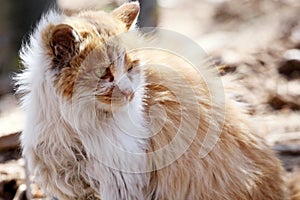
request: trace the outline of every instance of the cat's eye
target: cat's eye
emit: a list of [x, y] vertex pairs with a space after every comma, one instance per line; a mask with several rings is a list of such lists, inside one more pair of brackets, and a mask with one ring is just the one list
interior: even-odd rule
[[133, 67], [133, 65], [131, 65], [127, 70], [128, 72], [132, 71]]
[[133, 68], [139, 64], [139, 61], [137, 60], [135, 60], [131, 62], [127, 69], [127, 72], [129, 72], [133, 70]]
[[100, 78], [105, 76], [107, 74], [107, 70], [105, 69], [97, 69], [96, 71], [96, 75]]

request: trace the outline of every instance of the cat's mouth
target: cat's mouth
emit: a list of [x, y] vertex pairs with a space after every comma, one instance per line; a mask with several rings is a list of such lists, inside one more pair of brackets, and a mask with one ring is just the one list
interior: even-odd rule
[[114, 106], [122, 106], [129, 103], [134, 97], [134, 92], [131, 90], [125, 90], [123, 91], [119, 89], [117, 87], [111, 90], [107, 93], [106, 94], [96, 95], [97, 99], [101, 102], [106, 104], [110, 104]]

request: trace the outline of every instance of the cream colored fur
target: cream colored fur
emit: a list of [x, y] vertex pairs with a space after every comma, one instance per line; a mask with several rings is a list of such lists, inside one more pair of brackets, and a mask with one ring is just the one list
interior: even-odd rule
[[[218, 199], [231, 200], [235, 199], [276, 200], [289, 199], [289, 193], [285, 184], [283, 169], [275, 156], [260, 138], [254, 134], [239, 106], [233, 101], [226, 97], [225, 105], [220, 104], [212, 105], [209, 88], [214, 87], [214, 81], [217, 77], [202, 77], [185, 61], [169, 54], [155, 51], [132, 51], [127, 54], [140, 61], [140, 72], [131, 83], [135, 91], [134, 98], [126, 105], [110, 112], [94, 98], [83, 98], [91, 93], [79, 84], [69, 100], [62, 97], [53, 83], [53, 75], [51, 71], [52, 61], [45, 44], [43, 33], [49, 26], [67, 23], [81, 30], [84, 23], [79, 20], [80, 16], [94, 16], [91, 10], [74, 17], [54, 12], [50, 12], [43, 18], [30, 38], [30, 43], [24, 46], [21, 52], [21, 57], [25, 70], [16, 78], [19, 86], [18, 92], [24, 95], [22, 99], [22, 106], [26, 113], [25, 127], [21, 138], [23, 153], [36, 180], [48, 195], [63, 199], [162, 199], [190, 199], [213, 200]], [[112, 20], [109, 26], [118, 33], [122, 30], [126, 32], [121, 21], [114, 18], [124, 15], [101, 13], [99, 20]], [[133, 36], [132, 41], [119, 39], [119, 44], [127, 50], [139, 45], [138, 41], [143, 39]], [[125, 14], [131, 13], [130, 9], [138, 9], [137, 4], [131, 3]], [[81, 50], [95, 41], [91, 39], [81, 45]], [[210, 76], [208, 70], [203, 68], [203, 76]], [[123, 69], [124, 59], [117, 65]], [[217, 112], [216, 116], [211, 113], [212, 107]], [[101, 34], [92, 37], [102, 37]], [[209, 129], [210, 136], [206, 137]]]

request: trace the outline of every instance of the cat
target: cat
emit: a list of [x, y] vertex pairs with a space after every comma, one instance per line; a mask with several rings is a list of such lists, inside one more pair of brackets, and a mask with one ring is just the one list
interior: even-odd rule
[[[75, 13], [51, 11], [42, 18], [30, 38], [29, 43], [24, 45], [20, 54], [24, 69], [17, 77], [18, 93], [23, 94], [21, 104], [26, 114], [25, 128], [21, 136], [23, 154], [36, 181], [49, 196], [64, 199], [199, 199], [203, 200], [218, 199], [230, 200], [234, 199], [279, 200], [289, 199], [290, 195], [285, 180], [285, 175], [280, 162], [261, 138], [254, 133], [241, 106], [226, 96], [224, 108], [221, 104], [212, 105], [209, 88], [214, 84], [210, 80], [217, 78], [207, 73], [204, 78], [186, 61], [167, 52], [146, 49], [134, 50], [129, 47], [148, 40], [138, 33], [123, 37], [117, 37], [135, 28], [135, 22], [139, 12], [139, 3], [131, 2], [122, 5], [109, 13], [101, 11], [86, 10]], [[212, 108], [217, 112], [212, 115]], [[206, 137], [208, 131], [211, 137]]]

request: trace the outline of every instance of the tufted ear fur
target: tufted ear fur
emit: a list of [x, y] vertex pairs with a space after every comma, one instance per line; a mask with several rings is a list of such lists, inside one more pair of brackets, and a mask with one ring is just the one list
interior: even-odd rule
[[54, 58], [54, 67], [62, 67], [71, 61], [72, 57], [78, 53], [79, 49], [80, 37], [78, 33], [70, 26], [66, 24], [60, 24], [55, 26], [52, 30], [52, 34], [50, 38], [50, 45]]
[[137, 17], [139, 13], [140, 9], [139, 3], [137, 2], [129, 2], [131, 3], [126, 3], [115, 9], [112, 13], [113, 16], [121, 21], [125, 23], [127, 29], [129, 29]]

